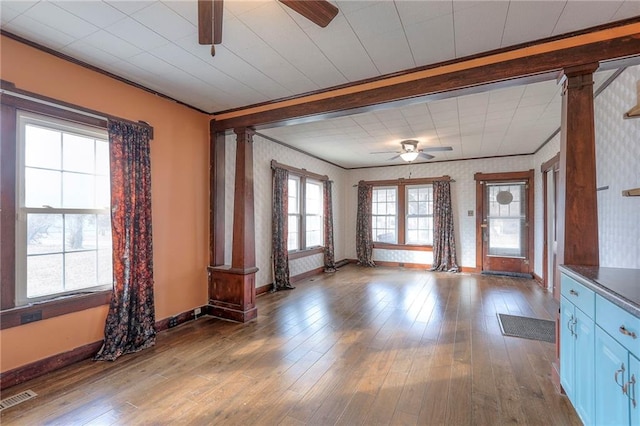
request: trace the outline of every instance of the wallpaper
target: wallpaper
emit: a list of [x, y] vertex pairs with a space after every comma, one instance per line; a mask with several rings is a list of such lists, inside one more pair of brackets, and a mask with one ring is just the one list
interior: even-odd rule
[[598, 220], [600, 259], [600, 265], [609, 267], [640, 268], [640, 197], [621, 197], [622, 190], [640, 187], [640, 118], [623, 119], [623, 114], [637, 104], [636, 84], [640, 79], [640, 67], [636, 66], [627, 69], [603, 92], [595, 100], [596, 153], [597, 163], [597, 187], [607, 186], [610, 188], [598, 192]]

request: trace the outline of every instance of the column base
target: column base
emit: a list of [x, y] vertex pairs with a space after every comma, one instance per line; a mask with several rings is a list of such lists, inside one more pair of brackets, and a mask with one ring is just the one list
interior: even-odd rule
[[255, 305], [255, 274], [258, 270], [257, 268], [243, 269], [235, 269], [228, 266], [209, 267], [209, 312], [212, 316], [236, 322], [247, 322], [257, 317], [257, 308]]

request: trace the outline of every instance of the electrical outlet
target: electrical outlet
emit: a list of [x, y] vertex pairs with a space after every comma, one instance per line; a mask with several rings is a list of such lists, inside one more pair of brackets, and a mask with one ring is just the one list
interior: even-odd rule
[[194, 311], [194, 316], [197, 320], [198, 317], [201, 313], [201, 308], [195, 308]]
[[468, 210], [468, 216], [470, 217], [474, 216], [474, 211], [472, 210]]
[[169, 318], [168, 328], [172, 328], [177, 326], [178, 324], [178, 319], [175, 315], [174, 317]]

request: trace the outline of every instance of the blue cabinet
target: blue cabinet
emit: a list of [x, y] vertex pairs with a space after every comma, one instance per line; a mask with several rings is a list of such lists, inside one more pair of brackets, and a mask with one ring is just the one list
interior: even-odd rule
[[623, 391], [628, 376], [629, 366], [627, 350], [599, 327], [597, 327], [595, 335], [595, 363], [599, 367], [595, 369], [595, 385], [598, 392], [595, 409], [595, 425], [628, 425], [630, 421], [629, 414], [629, 401], [627, 396]]
[[594, 339], [595, 321], [583, 312], [566, 298], [562, 295], [560, 308], [561, 316], [560, 341], [560, 364], [561, 384], [565, 392], [573, 404], [584, 425], [594, 424], [595, 382], [593, 374], [585, 374], [585, 372], [593, 372], [595, 367]]

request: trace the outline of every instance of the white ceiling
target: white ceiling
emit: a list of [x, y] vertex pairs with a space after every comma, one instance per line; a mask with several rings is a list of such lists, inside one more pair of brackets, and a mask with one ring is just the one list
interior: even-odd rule
[[[88, 63], [203, 110], [215, 112], [286, 97], [556, 35], [640, 15], [640, 1], [458, 1], [360, 0], [334, 1], [341, 12], [326, 28], [320, 28], [274, 0], [225, 0], [222, 45], [216, 46], [216, 56], [211, 58], [208, 47], [197, 44], [197, 1], [185, 1], [57, 1], [1, 0], [0, 5], [0, 25], [5, 30]], [[558, 88], [553, 81], [349, 117], [276, 129], [260, 130], [265, 134], [348, 168], [385, 163], [384, 155], [368, 155], [370, 151], [392, 149], [400, 138], [418, 138], [425, 144], [450, 145], [455, 151], [437, 154], [437, 160], [533, 152], [559, 125]]]

